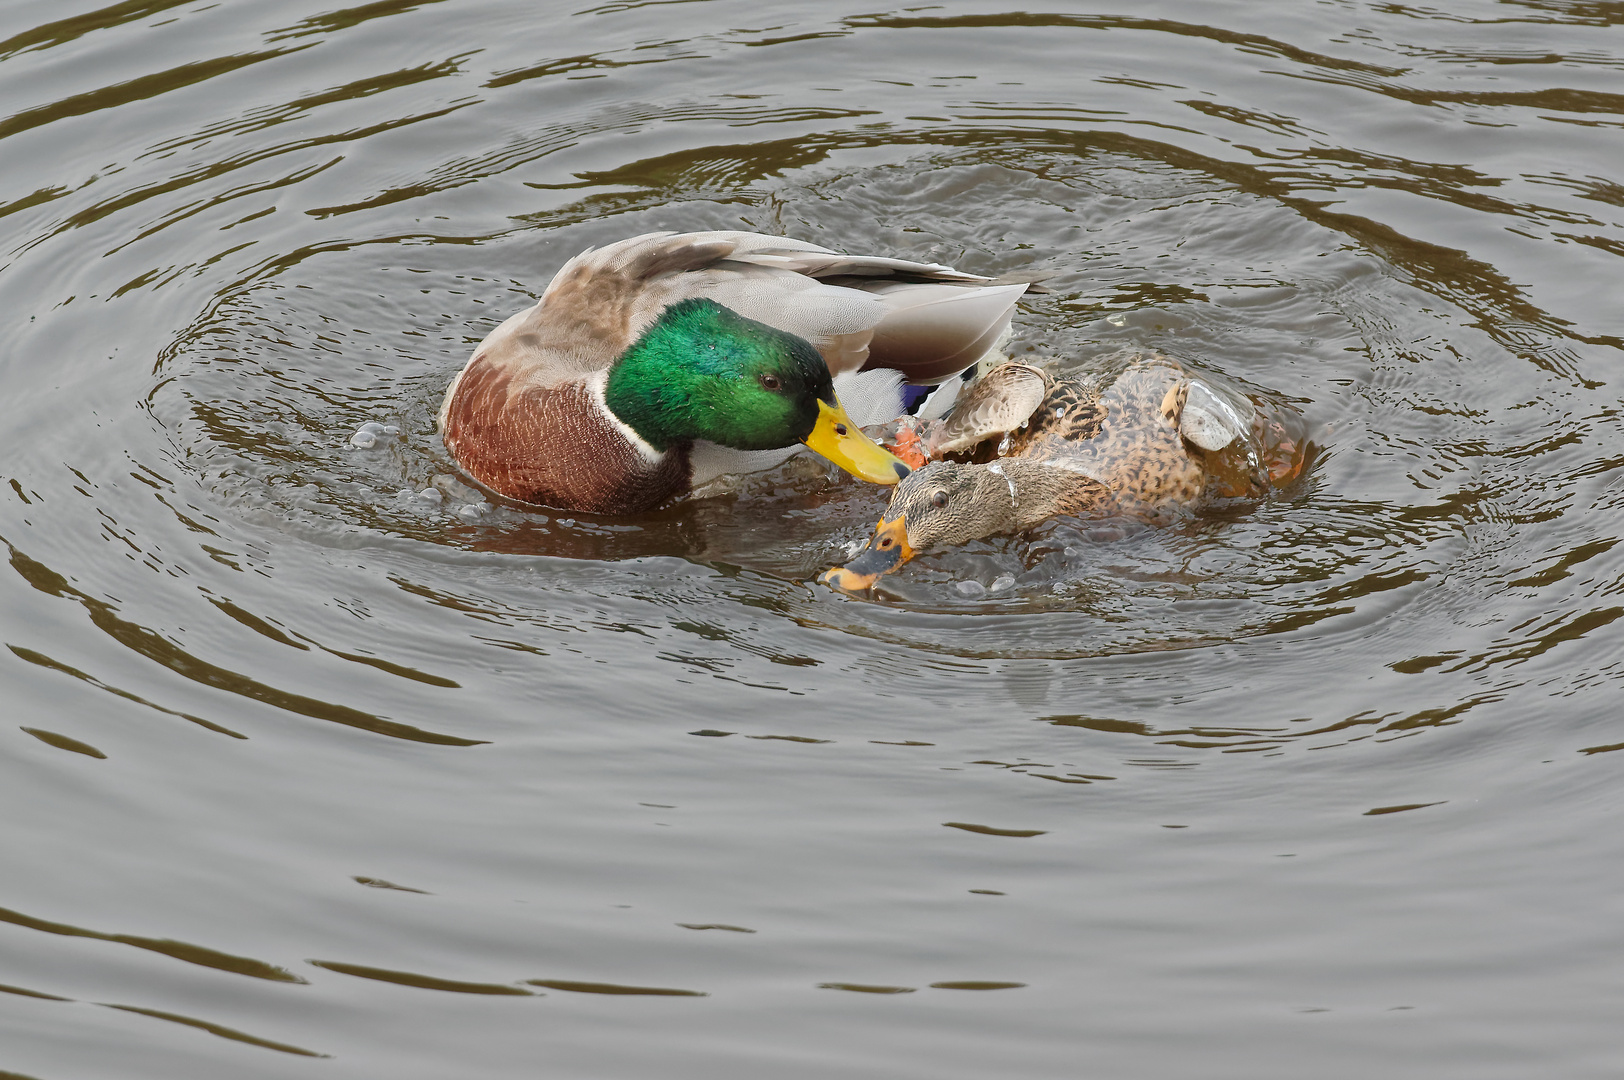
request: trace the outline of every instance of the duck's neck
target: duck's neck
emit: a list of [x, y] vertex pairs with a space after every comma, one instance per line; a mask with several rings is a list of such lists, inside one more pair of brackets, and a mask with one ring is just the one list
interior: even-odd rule
[[662, 453], [698, 437], [689, 406], [695, 394], [695, 374], [687, 364], [680, 343], [671, 339], [671, 335], [645, 335], [626, 350], [610, 370], [604, 386], [604, 405], [649, 445]]
[[1078, 472], [1020, 458], [1006, 458], [987, 464], [978, 480], [977, 506], [983, 507], [990, 527], [981, 536], [1026, 530], [1056, 516], [1092, 512], [1112, 496], [1106, 486]]

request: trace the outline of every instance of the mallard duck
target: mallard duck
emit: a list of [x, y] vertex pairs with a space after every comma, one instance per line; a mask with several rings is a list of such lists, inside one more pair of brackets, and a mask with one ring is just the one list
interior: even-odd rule
[[638, 236], [576, 255], [559, 270], [536, 305], [509, 318], [486, 337], [450, 385], [438, 417], [443, 440], [460, 469], [491, 493], [519, 502], [610, 515], [645, 511], [721, 475], [771, 467], [805, 445], [861, 479], [894, 485], [909, 468], [862, 434], [861, 426], [895, 418], [901, 412], [899, 382], [936, 383], [978, 362], [1007, 327], [1025, 284], [997, 285], [947, 266], [872, 256], [848, 256], [803, 241], [743, 232], [661, 233]]
[[968, 452], [974, 460], [937, 460], [916, 469], [897, 486], [866, 548], [846, 566], [826, 571], [822, 580], [845, 590], [862, 590], [920, 552], [988, 536], [1023, 531], [1057, 516], [1128, 517], [1160, 524], [1207, 498], [1253, 496], [1299, 472], [1307, 455], [1298, 414], [1288, 406], [1263, 401], [1157, 353], [1123, 353], [1109, 359], [1089, 377], [1054, 379], [1034, 367], [1010, 362], [987, 373], [963, 395], [952, 412], [917, 436], [925, 456]]

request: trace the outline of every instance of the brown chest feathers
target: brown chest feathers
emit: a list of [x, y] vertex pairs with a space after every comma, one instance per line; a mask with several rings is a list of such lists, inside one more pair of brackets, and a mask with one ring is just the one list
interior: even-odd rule
[[532, 385], [515, 388], [512, 372], [477, 356], [463, 373], [445, 418], [443, 441], [464, 471], [486, 488], [516, 501], [607, 515], [621, 515], [646, 511], [687, 489], [689, 478], [688, 450], [682, 446], [651, 462], [598, 406], [598, 400], [583, 383], [571, 381], [549, 388]]

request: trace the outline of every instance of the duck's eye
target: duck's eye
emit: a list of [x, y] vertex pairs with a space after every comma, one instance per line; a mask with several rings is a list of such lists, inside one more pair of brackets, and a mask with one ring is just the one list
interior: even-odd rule
[[781, 381], [778, 376], [769, 373], [760, 376], [760, 382], [763, 387], [770, 392], [776, 392], [780, 390], [782, 385]]
[[948, 502], [948, 495], [946, 491], [938, 490], [932, 496], [931, 501], [933, 506], [937, 508], [942, 508], [946, 506]]

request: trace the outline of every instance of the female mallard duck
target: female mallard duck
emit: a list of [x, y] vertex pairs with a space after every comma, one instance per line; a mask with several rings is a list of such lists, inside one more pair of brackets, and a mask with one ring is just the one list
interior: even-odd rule
[[[935, 383], [976, 363], [1007, 327], [1024, 284], [996, 285], [946, 266], [838, 253], [802, 241], [743, 232], [649, 233], [577, 255], [560, 269], [536, 305], [508, 319], [488, 335], [450, 386], [438, 417], [443, 439], [458, 466], [483, 487], [507, 499], [605, 515], [644, 511], [718, 476], [772, 467], [804, 444], [860, 478], [894, 485], [909, 469], [858, 429], [900, 414], [899, 380]], [[841, 405], [837, 388], [854, 401], [852, 415]]]
[[823, 580], [845, 590], [863, 590], [922, 550], [1025, 529], [1057, 516], [1123, 516], [1159, 523], [1206, 498], [1261, 495], [1268, 485], [1296, 476], [1306, 458], [1299, 414], [1288, 406], [1262, 401], [1158, 354], [1125, 353], [1089, 377], [1055, 380], [1035, 368], [1012, 363], [993, 369], [969, 389], [946, 418], [929, 427], [921, 440], [926, 456], [966, 451], [983, 462], [939, 460], [917, 469], [900, 483], [865, 549], [846, 566], [825, 572]]

